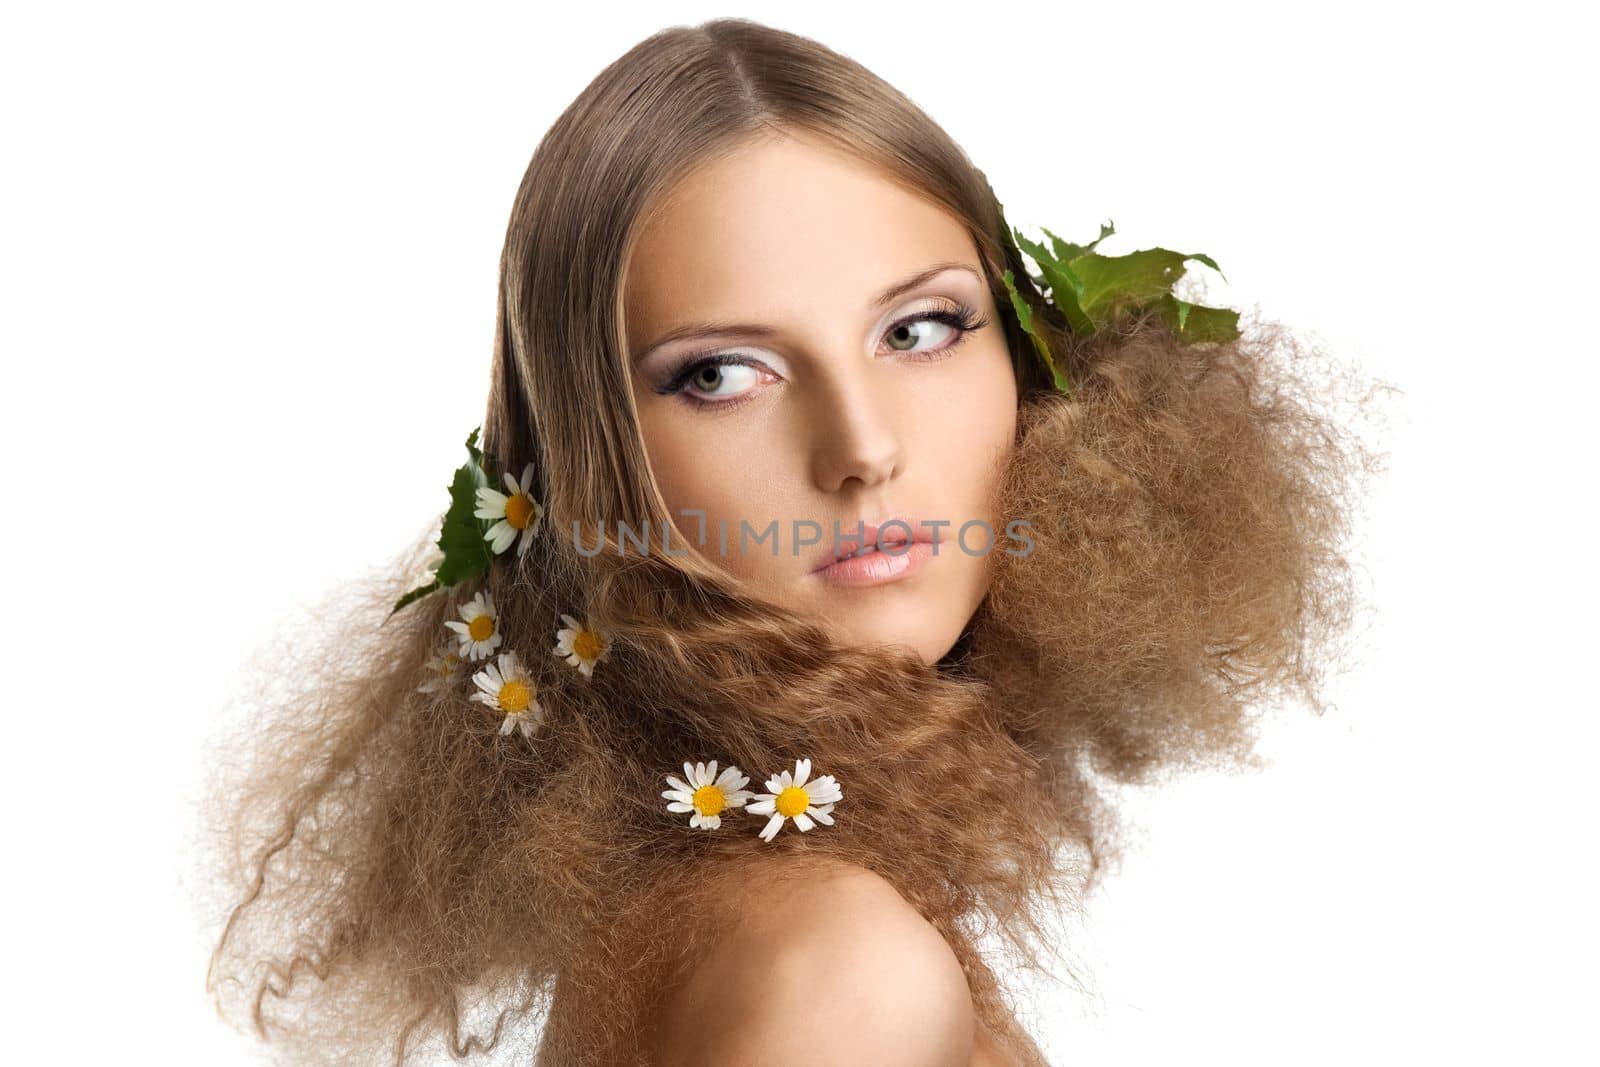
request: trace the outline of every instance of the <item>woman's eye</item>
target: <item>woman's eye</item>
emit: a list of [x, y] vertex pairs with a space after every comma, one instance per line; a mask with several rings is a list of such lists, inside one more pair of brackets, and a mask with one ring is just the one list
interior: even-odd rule
[[721, 353], [693, 362], [686, 366], [657, 391], [665, 395], [680, 394], [690, 402], [709, 406], [731, 403], [751, 390], [761, 380], [762, 368], [737, 355]]
[[708, 396], [728, 396], [740, 394], [755, 383], [759, 376], [753, 367], [746, 365], [706, 363], [695, 369], [686, 382], [699, 393]]
[[903, 352], [918, 351], [918, 342], [927, 339], [932, 335], [932, 343], [923, 348], [937, 348], [945, 336], [957, 332], [955, 327], [937, 318], [930, 316], [903, 321], [891, 329], [887, 335], [888, 342], [893, 350]]

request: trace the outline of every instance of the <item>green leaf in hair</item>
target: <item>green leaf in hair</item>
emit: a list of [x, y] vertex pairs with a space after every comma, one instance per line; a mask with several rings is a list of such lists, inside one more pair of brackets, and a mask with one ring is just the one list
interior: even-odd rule
[[490, 523], [475, 515], [477, 489], [490, 484], [482, 453], [477, 446], [479, 429], [475, 428], [466, 440], [469, 461], [456, 470], [449, 488], [450, 504], [443, 518], [437, 544], [444, 556], [434, 570], [434, 581], [406, 593], [393, 607], [390, 616], [410, 603], [433, 592], [485, 574], [489, 569], [493, 554], [486, 538]]
[[1070, 380], [1056, 364], [1043, 334], [1034, 329], [1031, 307], [1016, 288], [1012, 270], [1007, 267], [1002, 276], [1012, 304], [1024, 332], [1028, 335], [1039, 358], [1050, 373], [1055, 387], [1066, 393], [1071, 394]]
[[[1106, 256], [1095, 250], [1101, 241], [1115, 232], [1113, 222], [1102, 223], [1100, 235], [1084, 246], [1064, 240], [1048, 229], [1040, 227], [1049, 240], [1049, 248], [1010, 226], [997, 199], [1004, 245], [1018, 260], [1024, 252], [1039, 266], [1039, 277], [1028, 276], [1044, 298], [1060, 312], [1072, 334], [1088, 336], [1130, 313], [1151, 309], [1167, 322], [1185, 344], [1223, 342], [1239, 337], [1237, 311], [1208, 307], [1179, 299], [1171, 291], [1192, 259], [1222, 274], [1214, 259], [1202, 253], [1181, 253], [1158, 247], [1138, 250], [1118, 256]], [[1035, 310], [1018, 289], [1011, 269], [1005, 269], [1004, 282], [1019, 321], [1057, 389], [1071, 395], [1070, 382], [1054, 358], [1042, 331], [1035, 328]]]

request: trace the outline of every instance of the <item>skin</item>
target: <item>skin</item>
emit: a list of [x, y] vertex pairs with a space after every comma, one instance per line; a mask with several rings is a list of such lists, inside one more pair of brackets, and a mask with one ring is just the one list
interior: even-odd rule
[[[759, 139], [685, 177], [644, 224], [625, 278], [624, 302], [633, 394], [652, 471], [678, 528], [676, 548], [697, 542], [703, 526], [686, 509], [704, 510], [707, 557], [767, 599], [822, 621], [850, 642], [898, 644], [933, 664], [953, 646], [989, 587], [991, 555], [1012, 544], [992, 504], [1000, 464], [1015, 435], [1018, 394], [1004, 335], [972, 241], [960, 222], [869, 166], [804, 133]], [[867, 588], [828, 584], [813, 572], [833, 551], [835, 521], [847, 550], [858, 520], [880, 523], [897, 517], [926, 532], [923, 520], [944, 520], [937, 552], [917, 572]], [[660, 393], [680, 370], [716, 352], [739, 358], [744, 366], [702, 366], [676, 396]], [[880, 306], [874, 300], [893, 285], [939, 264], [956, 264]], [[704, 321], [753, 327], [662, 342], [675, 329]], [[969, 333], [924, 316], [962, 306], [980, 326]], [[741, 519], [759, 532], [776, 519], [778, 540], [738, 547]], [[792, 535], [795, 518], [818, 523], [821, 542], [803, 548]], [[963, 552], [955, 534], [970, 519], [988, 523], [994, 546], [979, 526], [968, 531]], [[727, 553], [720, 551], [718, 528], [729, 531]]]
[[[651, 468], [684, 544], [696, 542], [702, 526], [683, 510], [704, 510], [708, 557], [759, 595], [834, 627], [845, 641], [902, 645], [931, 664], [950, 651], [989, 587], [990, 562], [981, 528], [971, 532], [964, 552], [954, 539], [963, 522], [988, 522], [998, 552], [1010, 543], [992, 505], [999, 469], [1016, 431], [1018, 392], [1011, 361], [973, 242], [960, 222], [844, 153], [802, 134], [761, 139], [707, 164], [682, 181], [644, 224], [625, 277], [624, 299], [632, 389]], [[943, 938], [887, 881], [862, 867], [805, 856], [736, 884], [769, 886], [788, 863], [800, 884], [776, 910], [769, 895], [727, 897], [738, 916], [708, 961], [665, 999], [650, 1045], [657, 1064], [760, 1061], [774, 1048], [804, 1047], [838, 1062], [1003, 1067], [989, 1036], [975, 1021], [963, 970]], [[946, 520], [937, 553], [913, 574], [867, 588], [829, 584], [813, 572], [834, 551], [833, 530], [894, 518]], [[716, 352], [737, 357], [743, 366], [702, 367], [676, 396], [660, 392], [684, 369]], [[737, 549], [741, 518], [757, 530], [778, 519], [778, 541]], [[663, 341], [682, 326], [710, 322], [742, 325], [723, 333]], [[794, 518], [821, 524], [821, 543], [799, 548], [792, 537]], [[966, 334], [928, 314], [958, 311], [964, 304], [976, 328]], [[954, 265], [879, 304], [884, 291], [938, 265]], [[721, 522], [732, 533], [727, 554], [718, 547]]]
[[807, 1061], [870, 1064], [882, 1067], [991, 1067], [996, 1062], [975, 1054], [976, 1024], [964, 972], [940, 934], [880, 876], [853, 865], [821, 856], [755, 861], [733, 894], [759, 893], [692, 968], [654, 1021], [649, 1046], [655, 1067], [681, 1067], [709, 1063], [745, 1064], [770, 1061], [777, 1050], [804, 1049]]

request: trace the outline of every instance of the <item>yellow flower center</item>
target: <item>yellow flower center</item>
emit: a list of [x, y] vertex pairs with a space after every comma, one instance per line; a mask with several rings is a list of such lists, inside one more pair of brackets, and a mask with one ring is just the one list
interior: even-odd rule
[[512, 714], [521, 714], [527, 711], [531, 703], [532, 693], [530, 687], [523, 682], [516, 680], [505, 681], [498, 692], [498, 701], [502, 710]]
[[701, 816], [717, 815], [725, 806], [725, 796], [722, 790], [715, 785], [706, 785], [698, 788], [693, 795], [692, 803]]
[[537, 507], [531, 497], [526, 494], [518, 494], [508, 498], [505, 510], [506, 520], [511, 525], [518, 530], [525, 529], [535, 517]]
[[796, 786], [791, 786], [784, 789], [778, 796], [775, 802], [775, 807], [777, 811], [786, 817], [792, 818], [797, 815], [803, 813], [809, 805], [809, 795], [803, 788]]
[[447, 676], [453, 673], [460, 663], [460, 657], [454, 653], [449, 653], [441, 657], [440, 665], [438, 669], [440, 676]]
[[468, 625], [468, 632], [473, 641], [479, 642], [486, 641], [495, 633], [495, 622], [492, 616], [485, 614], [480, 614], [471, 620]]
[[593, 660], [598, 658], [604, 647], [603, 640], [597, 632], [588, 629], [584, 629], [579, 631], [573, 642], [574, 652], [584, 660]]

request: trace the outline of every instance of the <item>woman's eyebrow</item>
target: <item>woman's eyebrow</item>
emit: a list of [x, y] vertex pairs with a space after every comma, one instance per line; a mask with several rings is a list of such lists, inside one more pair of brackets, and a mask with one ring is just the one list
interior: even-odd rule
[[[733, 334], [755, 337], [770, 337], [780, 332], [777, 328], [766, 324], [707, 320], [679, 325], [665, 333], [634, 358], [636, 362], [657, 349], [674, 342], [696, 338]], [[962, 270], [981, 280], [981, 276], [972, 265], [959, 261], [943, 261], [916, 272], [889, 286], [870, 302], [869, 307], [876, 309], [888, 305], [904, 294], [924, 284], [936, 276], [950, 270]]]
[[915, 289], [938, 275], [950, 270], [963, 270], [981, 280], [981, 276], [976, 269], [969, 264], [961, 261], [943, 261], [913, 274], [883, 291], [873, 302], [872, 307], [877, 308], [890, 304], [906, 292]]

